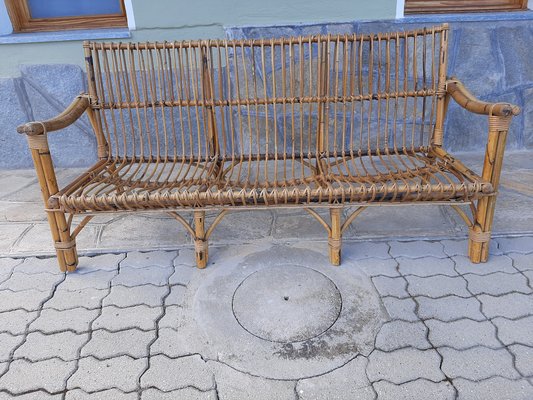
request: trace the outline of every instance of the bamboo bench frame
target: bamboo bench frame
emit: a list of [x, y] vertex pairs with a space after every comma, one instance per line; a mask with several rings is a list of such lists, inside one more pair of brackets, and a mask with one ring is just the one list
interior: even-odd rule
[[[368, 206], [414, 204], [443, 204], [451, 206], [469, 226], [469, 257], [473, 263], [486, 262], [506, 139], [511, 118], [521, 110], [509, 103], [486, 103], [475, 98], [458, 79], [446, 77], [448, 25], [438, 27], [401, 32], [360, 35], [325, 35], [264, 40], [217, 40], [153, 43], [84, 43], [89, 92], [78, 96], [66, 110], [53, 119], [23, 124], [16, 130], [26, 135], [35, 166], [61, 271], [75, 271], [78, 261], [75, 238], [95, 214], [106, 212], [132, 212], [152, 210], [168, 213], [184, 226], [194, 240], [197, 266], [204, 269], [208, 259], [208, 238], [229, 210], [281, 207], [304, 208], [324, 227], [328, 235], [330, 262], [340, 265], [342, 233]], [[94, 130], [100, 161], [60, 191], [48, 145], [48, 134], [72, 124], [86, 114]], [[470, 112], [488, 116], [489, 131], [482, 175], [476, 174], [443, 149], [444, 122], [450, 98]], [[205, 211], [220, 211], [210, 227], [206, 230]], [[318, 206], [330, 208], [330, 223], [317, 212]], [[342, 209], [354, 205], [356, 209], [342, 222]], [[193, 211], [192, 224], [179, 213], [183, 211]], [[74, 228], [73, 215], [85, 216]], [[468, 215], [461, 205], [467, 205], [472, 215]]]

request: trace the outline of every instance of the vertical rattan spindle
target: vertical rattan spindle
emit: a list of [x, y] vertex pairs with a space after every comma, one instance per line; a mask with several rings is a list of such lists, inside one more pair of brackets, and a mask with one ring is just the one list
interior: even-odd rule
[[341, 262], [341, 254], [342, 236], [341, 229], [342, 225], [341, 222], [342, 208], [338, 207], [333, 207], [335, 208], [330, 208], [331, 226], [331, 230], [328, 238], [330, 263], [335, 266], [339, 266]]

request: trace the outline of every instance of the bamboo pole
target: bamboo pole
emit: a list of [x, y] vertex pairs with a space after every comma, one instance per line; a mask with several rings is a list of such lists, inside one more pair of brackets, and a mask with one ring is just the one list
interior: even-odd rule
[[328, 238], [329, 251], [329, 255], [330, 263], [335, 266], [339, 266], [341, 262], [341, 257], [342, 235], [341, 231], [342, 227], [341, 218], [342, 212], [342, 208], [338, 207], [333, 207], [335, 208], [330, 208], [331, 226], [331, 230], [330, 234]]
[[194, 239], [195, 251], [196, 263], [198, 268], [202, 269], [206, 267], [208, 259], [208, 241], [206, 237], [205, 224], [205, 211], [194, 211], [194, 229], [195, 235]]

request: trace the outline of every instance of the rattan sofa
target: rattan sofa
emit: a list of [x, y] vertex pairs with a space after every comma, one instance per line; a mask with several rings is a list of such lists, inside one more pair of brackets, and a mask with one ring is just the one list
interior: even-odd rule
[[[26, 134], [38, 176], [61, 271], [75, 271], [78, 261], [75, 238], [91, 218], [98, 213], [158, 210], [170, 214], [185, 227], [194, 240], [197, 267], [205, 268], [208, 257], [208, 237], [229, 210], [292, 207], [305, 209], [322, 224], [328, 233], [330, 262], [340, 265], [342, 233], [367, 206], [412, 204], [426, 202], [452, 206], [470, 227], [469, 254], [472, 263], [486, 262], [505, 143], [511, 118], [521, 110], [512, 104], [479, 102], [456, 78], [447, 78], [448, 25], [407, 32], [333, 35], [255, 40], [213, 40], [153, 43], [84, 43], [89, 93], [78, 96], [65, 111], [53, 119], [21, 125], [17, 132]], [[98, 162], [65, 187], [58, 187], [46, 135], [68, 126], [85, 114], [92, 125], [98, 147]], [[487, 116], [489, 125], [485, 160], [482, 173], [476, 174], [443, 148], [445, 114], [450, 98], [469, 111]], [[204, 222], [206, 210], [220, 211], [208, 230]], [[318, 206], [329, 208], [331, 221], [327, 221], [317, 211]], [[356, 207], [342, 223], [343, 207]], [[77, 227], [72, 226], [73, 215], [84, 215]], [[192, 223], [182, 215], [188, 211], [193, 213]]]

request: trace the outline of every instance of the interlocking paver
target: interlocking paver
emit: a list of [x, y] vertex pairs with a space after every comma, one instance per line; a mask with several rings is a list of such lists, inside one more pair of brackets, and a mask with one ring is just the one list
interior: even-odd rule
[[144, 285], [132, 287], [120, 286], [113, 286], [108, 296], [104, 299], [103, 304], [105, 306], [113, 305], [119, 307], [129, 307], [142, 304], [154, 307], [163, 305], [163, 298], [169, 291], [168, 287], [151, 285], [153, 284], [147, 284], [149, 285]]
[[132, 287], [140, 285], [150, 284], [160, 286], [166, 285], [170, 276], [173, 272], [173, 269], [169, 268], [153, 267], [138, 268], [128, 267], [121, 267], [119, 274], [113, 278], [112, 285], [121, 285], [129, 287]]
[[390, 277], [396, 277], [400, 275], [397, 269], [398, 263], [393, 259], [386, 259], [366, 258], [354, 262], [355, 266], [360, 269], [364, 271], [367, 275], [371, 276], [375, 276], [382, 275]]
[[399, 384], [419, 378], [427, 379], [435, 382], [439, 382], [445, 378], [439, 367], [440, 363], [440, 357], [435, 350], [421, 350], [410, 348], [406, 348], [387, 353], [375, 349], [369, 357], [369, 363], [367, 369], [368, 378], [373, 382], [384, 379], [394, 383]]
[[[272, 399], [281, 400], [294, 400], [295, 381], [271, 380], [246, 374], [236, 370], [226, 365], [212, 361], [208, 361], [208, 367], [213, 371], [215, 379], [217, 383], [217, 390], [219, 398], [224, 399], [245, 399], [253, 396], [254, 400], [268, 400]], [[350, 387], [350, 383], [346, 381], [347, 391]], [[323, 398], [329, 397], [325, 392]], [[302, 400], [306, 397], [299, 397]]]
[[62, 394], [49, 394], [43, 391], [39, 390], [40, 391], [35, 391], [14, 397], [7, 393], [0, 392], [0, 400], [14, 400], [12, 399], [21, 400], [62, 400]]
[[169, 281], [169, 285], [177, 285], [177, 284], [186, 286], [190, 281], [193, 275], [196, 271], [195, 267], [184, 265], [176, 265], [174, 268], [174, 273], [170, 276]]
[[23, 261], [24, 260], [20, 260], [8, 258], [0, 258], [0, 283], [4, 281], [9, 278], [18, 265], [20, 265]]
[[449, 378], [457, 378], [459, 377], [477, 381], [486, 379], [492, 376], [502, 376], [511, 379], [516, 379], [521, 377], [515, 369], [514, 370], [512, 357], [506, 349], [492, 349], [485, 347], [476, 347], [466, 350], [457, 350], [450, 348], [442, 348], [438, 350], [443, 357], [442, 370]]
[[482, 305], [482, 309], [484, 314], [489, 318], [493, 318], [499, 316], [505, 317], [511, 319], [527, 316], [533, 314], [533, 295], [528, 295], [520, 293], [511, 293], [500, 296], [482, 295], [477, 296]]
[[71, 330], [77, 333], [88, 332], [91, 322], [98, 316], [99, 310], [89, 310], [82, 308], [76, 308], [67, 310], [44, 309], [39, 316], [30, 326], [28, 331], [40, 331], [46, 333], [50, 333], [67, 330]]
[[163, 392], [157, 389], [148, 389], [142, 392], [141, 396], [141, 400], [216, 400], [221, 399], [217, 395], [215, 390], [205, 391], [200, 391], [194, 388], [186, 388], [182, 389], [168, 392]]
[[492, 348], [500, 348], [501, 344], [496, 337], [496, 328], [488, 321], [484, 321], [480, 322], [467, 319], [462, 319], [451, 322], [443, 322], [436, 320], [427, 320], [426, 323], [429, 329], [429, 339], [432, 344], [437, 347], [445, 346], [457, 349], [465, 349], [476, 346], [486, 346]]
[[416, 304], [413, 299], [409, 298], [402, 299], [398, 299], [393, 297], [385, 297], [381, 299], [391, 319], [396, 319], [410, 321], [418, 321], [419, 319], [415, 312]]
[[[533, 270], [533, 252], [528, 254], [514, 253], [509, 253], [508, 256], [512, 258], [514, 262], [513, 264], [515, 268], [521, 271], [524, 271]], [[533, 244], [531, 247], [532, 247], [533, 250]]]
[[462, 297], [470, 297], [471, 295], [467, 289], [465, 280], [460, 277], [439, 276], [427, 277], [408, 276], [404, 278], [408, 281], [407, 291], [413, 296], [423, 296], [435, 298], [442, 297], [450, 295], [454, 295]]
[[195, 253], [193, 249], [191, 248], [187, 248], [183, 249], [179, 249], [177, 257], [174, 259], [173, 263], [176, 267], [178, 265], [191, 266], [195, 267]]
[[411, 241], [407, 242], [399, 241], [389, 241], [390, 249], [390, 254], [394, 257], [402, 256], [411, 258], [432, 257], [445, 258], [446, 256], [443, 250], [443, 245], [438, 241]]
[[140, 358], [148, 356], [148, 346], [151, 341], [155, 339], [156, 335], [156, 331], [150, 331], [146, 332], [135, 329], [129, 329], [124, 331], [114, 332], [108, 332], [104, 330], [98, 330], [94, 331], [90, 340], [83, 349], [81, 355], [83, 357], [91, 355], [99, 359], [116, 357], [122, 355], [128, 355], [134, 358]]
[[141, 378], [141, 385], [143, 388], [154, 387], [164, 391], [169, 391], [184, 388], [188, 386], [192, 386], [202, 391], [210, 390], [214, 388], [214, 377], [212, 372], [205, 362], [201, 359], [199, 355], [193, 355], [175, 359], [171, 359], [162, 355], [152, 356], [150, 362], [150, 367]]
[[30, 257], [27, 258], [15, 268], [16, 272], [28, 274], [36, 274], [47, 273], [57, 275], [63, 275], [64, 273], [60, 271], [57, 265], [57, 258], [42, 258]]
[[51, 296], [52, 291], [29, 290], [20, 292], [15, 292], [8, 290], [0, 290], [0, 312], [16, 310], [17, 309], [23, 309], [29, 311], [34, 311], [39, 309], [43, 302]]
[[506, 238], [498, 238], [497, 240], [499, 244], [499, 248], [506, 253], [510, 252], [523, 253], [532, 253], [533, 251], [532, 242], [533, 244], [533, 237], [527, 236], [520, 236], [522, 237]]
[[133, 359], [127, 356], [122, 356], [114, 358], [101, 360], [92, 357], [80, 358], [78, 368], [68, 381], [67, 388], [72, 389], [79, 388], [87, 392], [99, 391], [112, 388], [116, 388], [126, 392], [134, 391], [137, 387], [138, 380], [147, 365], [147, 359]]
[[93, 393], [87, 393], [79, 389], [69, 390], [66, 394], [65, 400], [137, 400], [139, 395], [135, 392], [125, 393], [119, 390], [115, 389], [110, 389]]
[[135, 307], [119, 308], [112, 306], [104, 307], [100, 316], [93, 322], [93, 329], [97, 329], [104, 328], [111, 331], [117, 331], [136, 327], [143, 330], [152, 330], [156, 328], [155, 324], [156, 320], [162, 313], [162, 307], [149, 307], [144, 305], [134, 306]]
[[159, 321], [158, 325], [159, 329], [166, 328], [178, 329], [180, 321], [182, 314], [182, 307], [174, 305], [165, 307], [165, 313], [163, 317]]
[[35, 311], [30, 312], [23, 310], [14, 310], [0, 313], [0, 332], [7, 332], [13, 335], [19, 335], [25, 332], [27, 325], [37, 317], [38, 313]]
[[346, 243], [343, 247], [343, 255], [346, 259], [353, 260], [360, 260], [368, 258], [388, 259], [392, 257], [389, 253], [389, 246], [386, 242], [370, 241], [365, 241], [363, 242], [358, 242]]
[[533, 316], [530, 316], [514, 320], [498, 317], [492, 320], [494, 324], [498, 327], [498, 337], [505, 345], [516, 344], [514, 343], [533, 346]]
[[515, 365], [518, 371], [524, 375], [529, 377], [533, 377], [533, 347], [526, 346], [517, 344], [509, 346], [509, 350], [512, 352], [515, 357]]
[[510, 274], [497, 272], [493, 274], [481, 276], [472, 274], [467, 274], [463, 275], [468, 282], [468, 289], [475, 294], [482, 294], [500, 295], [513, 292], [527, 293], [531, 293], [531, 289], [527, 284], [527, 280], [521, 273]]
[[478, 264], [472, 263], [468, 257], [462, 255], [451, 258], [455, 261], [456, 269], [460, 274], [465, 274], [488, 275], [497, 272], [516, 273], [516, 269], [512, 265], [512, 259], [504, 255], [497, 256], [495, 255], [490, 256], [487, 262]]
[[423, 379], [419, 379], [399, 385], [384, 381], [377, 382], [373, 385], [379, 400], [451, 400], [455, 398], [455, 392], [452, 386], [449, 382], [433, 382]]
[[516, 380], [510, 380], [500, 377], [494, 377], [478, 382], [474, 382], [460, 378], [454, 379], [453, 383], [458, 392], [457, 400], [470, 400], [491, 399], [498, 400], [502, 399], [509, 400], [524, 400], [533, 398], [533, 386], [528, 383], [526, 379]]
[[189, 352], [186, 345], [183, 340], [183, 336], [182, 332], [167, 328], [159, 328], [159, 334], [157, 339], [150, 348], [150, 354], [152, 355], [163, 354], [173, 358], [180, 357], [188, 354]]
[[47, 335], [40, 332], [33, 332], [29, 333], [23, 345], [17, 349], [14, 355], [15, 358], [25, 358], [31, 361], [37, 361], [51, 358], [58, 357], [65, 361], [69, 361], [77, 359], [79, 350], [88, 340], [88, 334], [77, 334], [69, 331]]
[[[358, 357], [344, 366], [326, 374], [313, 378], [300, 380], [297, 384], [296, 389], [299, 399], [303, 400], [312, 399], [342, 399], [348, 392], [351, 398], [358, 399], [374, 399], [374, 393], [365, 372], [368, 361], [365, 357]], [[216, 387], [220, 388], [220, 384]], [[269, 391], [265, 390], [266, 394]], [[285, 398], [292, 398], [288, 396]]]
[[0, 362], [4, 362], [9, 360], [11, 354], [16, 347], [21, 344], [24, 339], [24, 335], [14, 336], [8, 333], [0, 333]]
[[[456, 256], [468, 254], [468, 239], [461, 239], [459, 240], [440, 240], [444, 247], [444, 252], [449, 256]], [[500, 255], [503, 253], [498, 247], [498, 243], [492, 238], [489, 248], [489, 255]]]
[[372, 281], [378, 292], [381, 296], [391, 296], [400, 298], [404, 298], [409, 297], [406, 288], [407, 285], [404, 279], [400, 277], [393, 278], [382, 276], [374, 277], [373, 276]]
[[425, 277], [435, 275], [457, 276], [458, 275], [454, 268], [454, 263], [448, 258], [423, 257], [414, 259], [403, 257], [397, 257], [396, 259], [399, 264], [399, 270], [402, 275], [415, 275], [421, 277]]
[[453, 295], [435, 299], [423, 296], [416, 297], [416, 300], [419, 306], [418, 309], [418, 314], [421, 319], [437, 319], [443, 321], [451, 321], [463, 318], [473, 319], [479, 321], [486, 320], [486, 317], [480, 312], [480, 302], [473, 297], [464, 298]]
[[0, 387], [5, 389], [13, 393], [22, 393], [39, 389], [43, 389], [51, 393], [59, 392], [64, 389], [66, 380], [75, 368], [75, 361], [66, 362], [54, 357], [53, 359], [35, 362], [31, 362], [26, 360], [14, 360], [10, 365], [8, 370], [0, 379]]
[[105, 289], [109, 288], [111, 280], [118, 273], [115, 271], [96, 270], [84, 274], [74, 273], [68, 274], [64, 282], [59, 285], [58, 290], [75, 291], [91, 288], [94, 289]]
[[103, 298], [105, 298], [108, 294], [110, 289], [99, 289], [87, 288], [73, 291], [61, 290], [56, 290], [52, 298], [45, 303], [43, 307], [46, 308], [52, 308], [58, 310], [66, 310], [80, 307], [90, 309], [99, 309]]
[[123, 254], [103, 254], [101, 255], [80, 257], [79, 261], [79, 265], [76, 272], [82, 274], [91, 273], [100, 270], [102, 271], [115, 272], [118, 270], [119, 262], [124, 259], [125, 255]]
[[30, 274], [14, 272], [9, 279], [0, 284], [0, 290], [7, 289], [14, 291], [23, 291], [31, 289], [39, 291], [49, 292], [53, 287], [65, 279], [64, 274], [55, 274], [44, 273]]
[[170, 290], [170, 294], [165, 298], [165, 305], [169, 306], [170, 305], [179, 305], [183, 304], [187, 289], [183, 286], [179, 285], [174, 285], [176, 286], [172, 286]]
[[121, 263], [121, 267], [144, 268], [148, 266], [171, 267], [173, 263], [173, 261], [177, 256], [177, 251], [161, 251], [139, 252], [135, 252], [129, 252], [126, 257]]
[[523, 273], [526, 277], [528, 281], [530, 289], [531, 288], [533, 288], [533, 270], [526, 270], [528, 271], [524, 271]]
[[376, 338], [375, 343], [375, 348], [385, 351], [390, 351], [405, 347], [413, 347], [419, 349], [427, 349], [431, 347], [430, 343], [427, 340], [427, 329], [422, 322], [391, 321], [384, 324], [381, 328]]

